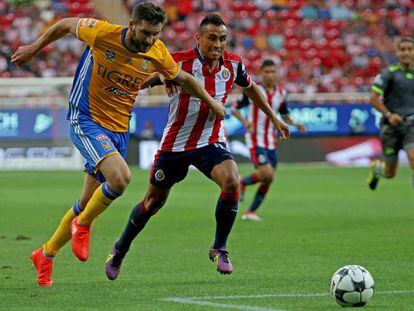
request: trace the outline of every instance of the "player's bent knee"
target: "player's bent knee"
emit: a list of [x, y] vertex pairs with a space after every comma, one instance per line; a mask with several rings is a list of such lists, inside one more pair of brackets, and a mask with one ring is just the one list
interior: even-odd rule
[[270, 185], [273, 181], [273, 174], [267, 173], [263, 176], [263, 178], [261, 182], [267, 185]]
[[111, 187], [116, 191], [122, 193], [124, 192], [131, 180], [131, 172], [123, 174], [118, 174], [117, 176], [112, 178], [108, 181]]
[[239, 180], [238, 178], [230, 177], [231, 178], [226, 178], [224, 182], [222, 187], [222, 191], [228, 193], [234, 193], [239, 191], [239, 187], [240, 185]]
[[127, 170], [122, 174], [120, 179], [121, 183], [121, 185], [125, 187], [126, 188], [130, 182], [132, 178], [132, 175], [130, 170], [129, 169]]

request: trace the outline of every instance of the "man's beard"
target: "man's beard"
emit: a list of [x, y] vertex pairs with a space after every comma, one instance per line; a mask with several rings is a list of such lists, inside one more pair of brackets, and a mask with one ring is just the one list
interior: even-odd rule
[[136, 39], [134, 34], [132, 32], [131, 37], [131, 42], [135, 49], [139, 52], [140, 52], [144, 53], [148, 51], [149, 47], [150, 46], [146, 44], [142, 41], [140, 41]]
[[401, 60], [400, 63], [401, 63], [405, 66], [411, 68], [413, 67], [414, 63], [411, 59], [404, 59], [406, 60]]

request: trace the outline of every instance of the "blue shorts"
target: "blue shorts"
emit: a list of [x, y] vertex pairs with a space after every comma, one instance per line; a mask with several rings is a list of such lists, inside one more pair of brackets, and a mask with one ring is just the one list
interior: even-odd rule
[[260, 147], [250, 148], [251, 155], [251, 159], [253, 163], [256, 167], [264, 165], [269, 164], [274, 168], [276, 168], [278, 163], [277, 153], [275, 149], [268, 149]]
[[224, 161], [229, 159], [234, 161], [233, 156], [223, 143], [214, 143], [201, 148], [189, 151], [177, 152], [164, 152], [159, 150], [156, 154], [150, 176], [150, 180], [151, 184], [159, 188], [167, 189], [171, 188], [174, 184], [183, 180], [186, 176], [190, 165], [194, 165], [198, 169], [206, 176], [211, 179], [211, 172], [214, 167]]
[[91, 120], [83, 120], [78, 122], [72, 122], [70, 129], [70, 136], [73, 143], [85, 159], [85, 171], [95, 177], [97, 181], [101, 183], [105, 182], [105, 179], [102, 173], [96, 170], [96, 167], [101, 160], [111, 154], [118, 153], [125, 159], [129, 140], [129, 132], [113, 132], [104, 128]]

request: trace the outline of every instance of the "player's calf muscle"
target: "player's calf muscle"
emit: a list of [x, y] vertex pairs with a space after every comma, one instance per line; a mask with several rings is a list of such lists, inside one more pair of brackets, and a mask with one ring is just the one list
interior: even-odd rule
[[157, 196], [150, 196], [152, 197], [148, 197], [145, 201], [145, 207], [147, 211], [156, 211], [162, 208], [164, 205], [166, 201], [166, 198], [164, 198]]

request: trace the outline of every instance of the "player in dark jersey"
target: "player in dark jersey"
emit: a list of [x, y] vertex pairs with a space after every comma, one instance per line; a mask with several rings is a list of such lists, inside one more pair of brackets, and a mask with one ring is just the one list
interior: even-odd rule
[[[414, 40], [410, 38], [404, 38], [397, 44], [397, 51], [398, 63], [387, 67], [383, 72], [375, 77], [372, 87], [370, 102], [373, 107], [383, 114], [380, 129], [380, 137], [383, 149], [384, 163], [377, 161], [373, 161], [372, 170], [369, 175], [368, 182], [370, 189], [375, 190], [381, 176], [388, 179], [395, 177], [398, 166], [398, 153], [403, 148], [407, 153], [411, 168], [414, 170]], [[414, 172], [413, 174], [413, 187], [414, 185]]]

